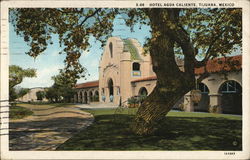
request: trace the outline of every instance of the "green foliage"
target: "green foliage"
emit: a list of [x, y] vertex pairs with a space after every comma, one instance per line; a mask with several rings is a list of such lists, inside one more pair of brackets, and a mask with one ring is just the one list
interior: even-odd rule
[[210, 113], [221, 113], [221, 107], [217, 105], [213, 105], [215, 106], [209, 106], [208, 111]]
[[75, 95], [75, 91], [73, 88], [75, 81], [74, 83], [74, 79], [69, 79], [62, 70], [61, 70], [59, 74], [57, 76], [53, 76], [52, 79], [54, 80], [54, 84], [50, 88], [46, 89], [46, 92], [45, 97], [51, 101], [52, 102], [70, 102], [71, 98], [73, 98], [74, 93]]
[[18, 94], [17, 98], [22, 97], [30, 91], [30, 89], [28, 88], [20, 88], [17, 92], [17, 96]]
[[135, 104], [139, 103], [138, 98], [136, 97], [130, 97], [130, 99], [129, 97], [127, 101], [128, 103], [129, 104]]
[[201, 56], [205, 54], [209, 54], [215, 57], [219, 55], [226, 55], [231, 53], [241, 47], [242, 43], [242, 22], [241, 18], [242, 16], [242, 9], [236, 8], [210, 8], [208, 9], [186, 9], [181, 11], [180, 22], [190, 36], [191, 40], [193, 43], [195, 48], [199, 49]]
[[89, 39], [92, 34], [95, 38], [103, 43], [101, 44], [104, 45], [107, 37], [111, 36], [114, 16], [118, 13], [117, 9], [109, 8], [104, 9], [98, 8], [12, 8], [10, 11], [10, 22], [14, 25], [16, 33], [24, 38], [24, 41], [30, 46], [30, 50], [25, 54], [27, 54], [35, 58], [39, 55], [46, 50], [49, 44], [53, 44], [52, 39], [52, 35], [55, 34], [59, 35], [59, 39], [60, 45], [64, 47], [60, 53], [66, 54], [65, 65], [65, 70], [67, 78], [73, 77], [75, 80], [85, 75], [85, 68], [79, 63], [79, 59], [83, 50], [88, 50], [90, 46]]
[[16, 65], [10, 65], [9, 70], [9, 84], [10, 88], [12, 88], [17, 85], [20, 84], [25, 77], [29, 78], [36, 77], [36, 70], [34, 69], [29, 69], [31, 68], [26, 69], [22, 69], [22, 68]]
[[139, 107], [140, 104], [145, 100], [147, 96], [145, 95], [141, 95], [139, 96], [135, 96], [128, 98], [127, 102], [130, 108], [131, 107]]
[[43, 91], [38, 91], [37, 93], [36, 91], [37, 100], [43, 100], [45, 97], [45, 92]]
[[9, 88], [9, 101], [15, 101], [13, 100], [17, 99], [17, 96], [18, 98], [16, 91], [15, 93], [15, 88]]
[[10, 65], [9, 68], [9, 97], [10, 101], [16, 100], [15, 99], [20, 97], [27, 93], [28, 91], [27, 89], [19, 90], [19, 91], [17, 94], [14, 87], [22, 82], [25, 77], [29, 78], [36, 77], [36, 70], [34, 69], [29, 69], [31, 68], [26, 69], [22, 69], [21, 67], [14, 65]]
[[185, 107], [184, 103], [182, 103], [179, 105], [179, 109], [182, 111], [185, 111], [186, 109], [186, 105]]

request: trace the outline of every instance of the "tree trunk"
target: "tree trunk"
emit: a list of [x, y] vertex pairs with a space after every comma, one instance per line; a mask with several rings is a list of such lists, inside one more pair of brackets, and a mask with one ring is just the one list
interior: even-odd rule
[[[152, 9], [146, 12], [149, 17], [152, 29], [152, 37], [149, 43], [150, 49], [149, 49], [152, 61], [153, 69], [157, 76], [157, 82], [156, 86], [150, 95], [144, 101], [139, 108], [134, 121], [131, 126], [134, 133], [141, 135], [147, 135], [152, 134], [158, 129], [163, 119], [164, 120], [166, 115], [171, 109], [177, 101], [189, 91], [195, 87], [195, 83], [194, 66], [192, 62], [194, 59], [194, 50], [189, 40], [188, 36], [178, 32], [178, 28], [176, 26], [172, 27], [176, 22], [176, 17], [177, 15], [176, 10], [170, 9]], [[184, 61], [185, 62], [184, 67], [185, 71], [184, 72], [180, 70], [178, 65], [176, 64], [174, 50], [174, 43], [179, 43], [182, 49], [185, 56]]]
[[[138, 109], [134, 122], [133, 122], [131, 127], [133, 132], [140, 135], [148, 135], [153, 134], [159, 127], [160, 129], [161, 124], [165, 118], [166, 114], [168, 113], [181, 97], [182, 97], [195, 86], [194, 83], [191, 85], [185, 84], [185, 81], [182, 81], [182, 78], [168, 77], [164, 77], [164, 76], [161, 78], [165, 79], [165, 84], [166, 85], [164, 85], [158, 81], [156, 86], [149, 96], [148, 96]], [[170, 84], [169, 81], [170, 80], [174, 82], [175, 80], [175, 83]]]

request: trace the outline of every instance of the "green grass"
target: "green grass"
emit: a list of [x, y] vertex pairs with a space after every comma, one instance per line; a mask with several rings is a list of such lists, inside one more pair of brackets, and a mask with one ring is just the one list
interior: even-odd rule
[[10, 109], [10, 116], [9, 114], [10, 119], [21, 119], [28, 116], [33, 114], [34, 113], [30, 110], [26, 108], [19, 106], [11, 106]]
[[20, 103], [16, 103], [18, 104], [27, 105], [25, 104], [32, 105], [36, 105], [40, 106], [45, 105], [51, 106], [60, 107], [71, 105], [73, 104], [69, 103], [58, 103], [44, 102], [24, 102]]
[[76, 134], [71, 138], [57, 148], [57, 150], [242, 150], [242, 117], [238, 116], [218, 114], [202, 113], [178, 112], [170, 112], [167, 117], [161, 129], [154, 136], [139, 136], [132, 133], [129, 128], [131, 121], [133, 120], [135, 109], [121, 111], [114, 115], [115, 109], [97, 109], [93, 110], [84, 110], [94, 115], [95, 121], [92, 125]]

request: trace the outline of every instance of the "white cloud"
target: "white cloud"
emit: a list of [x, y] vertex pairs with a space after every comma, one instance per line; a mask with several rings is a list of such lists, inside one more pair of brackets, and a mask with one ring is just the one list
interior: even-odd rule
[[19, 86], [26, 88], [41, 87], [48, 87], [52, 85], [53, 84], [53, 80], [51, 80], [51, 77], [58, 74], [59, 73], [59, 69], [63, 68], [63, 65], [56, 65], [51, 67], [39, 69], [37, 71], [37, 77], [31, 78], [25, 78], [21, 84]]

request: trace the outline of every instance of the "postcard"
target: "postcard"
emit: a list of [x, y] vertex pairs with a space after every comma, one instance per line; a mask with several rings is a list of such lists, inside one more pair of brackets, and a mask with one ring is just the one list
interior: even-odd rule
[[156, 159], [250, 159], [249, 126], [250, 119], [249, 98], [250, 75], [249, 34], [249, 2], [244, 0], [240, 1], [162, 1], [138, 1], [134, 0], [118, 1], [30, 1], [7, 0], [1, 2], [1, 42], [0, 67], [1, 145], [1, 159]]

